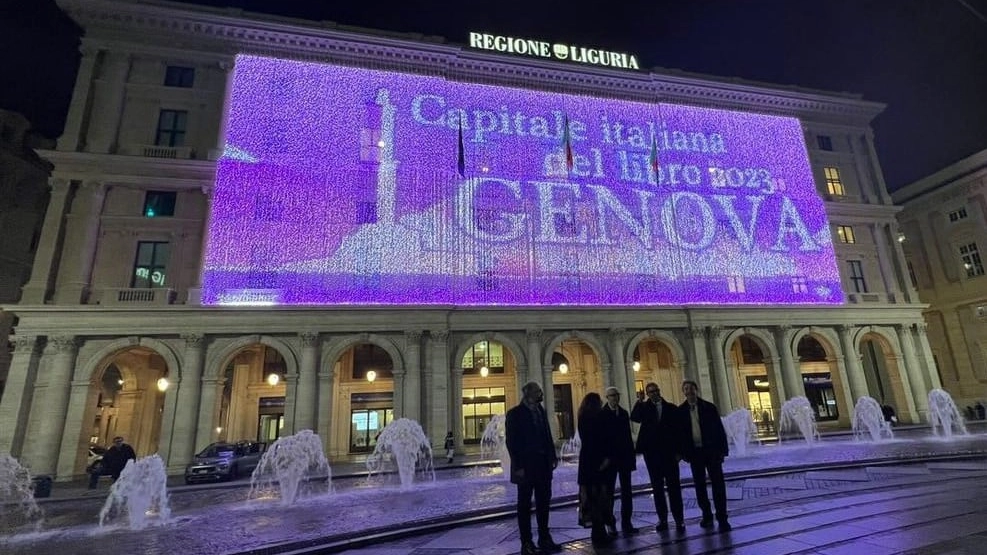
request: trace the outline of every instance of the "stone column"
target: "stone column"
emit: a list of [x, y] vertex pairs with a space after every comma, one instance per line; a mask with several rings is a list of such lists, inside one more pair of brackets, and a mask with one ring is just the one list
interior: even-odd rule
[[205, 247], [208, 243], [208, 228], [209, 216], [212, 211], [213, 189], [213, 185], [205, 185], [200, 187], [205, 199], [205, 212], [206, 216], [201, 223], [201, 244], [199, 248], [199, 260], [198, 271], [195, 277], [195, 284], [187, 290], [187, 304], [191, 306], [200, 306], [202, 302], [202, 270], [205, 266]]
[[924, 321], [914, 324], [916, 351], [925, 371], [924, 375], [929, 390], [942, 388], [941, 378], [939, 372], [927, 335], [928, 324]]
[[[560, 433], [559, 423], [556, 418], [554, 386], [553, 379], [553, 367], [550, 365], [542, 365], [542, 371], [541, 382], [544, 395], [543, 401], [543, 405], [549, 418], [549, 422], [553, 439], [559, 437]], [[574, 401], [578, 403], [579, 399]]]
[[774, 331], [776, 342], [776, 347], [779, 351], [781, 364], [781, 374], [787, 396], [788, 399], [799, 396], [805, 396], [805, 391], [800, 370], [794, 358], [794, 354], [792, 350], [792, 340], [793, 332], [791, 326], [784, 325], [777, 327]]
[[156, 382], [153, 388], [148, 388], [147, 395], [164, 395], [156, 452], [167, 467], [171, 458], [171, 450], [173, 441], [175, 421], [178, 410], [178, 395], [176, 379], [179, 375], [179, 369], [169, 369], [172, 373], [164, 378], [169, 379], [169, 386], [162, 392], [158, 390]]
[[421, 375], [422, 371], [421, 358], [421, 341], [423, 334], [421, 330], [405, 330], [406, 347], [405, 358], [406, 362], [403, 388], [397, 393], [403, 397], [403, 416], [417, 421], [421, 421]]
[[[324, 357], [320, 356], [321, 364], [318, 376], [318, 395], [319, 405], [317, 409], [317, 430], [327, 450], [333, 445], [331, 427], [334, 396], [333, 386], [334, 380], [334, 372], [336, 361], [326, 361]], [[322, 355], [329, 351], [329, 344], [322, 346]]]
[[90, 379], [80, 379], [71, 381], [64, 425], [58, 448], [57, 463], [55, 474], [61, 480], [69, 480], [76, 475], [77, 463], [82, 456], [80, 440], [83, 436], [83, 430], [84, 418], [91, 385]]
[[0, 398], [0, 422], [4, 423], [0, 428], [0, 453], [9, 453], [15, 457], [20, 457], [23, 451], [25, 436], [34, 396], [39, 359], [39, 354], [37, 336], [10, 336], [15, 348], [9, 368], [3, 394]]
[[74, 364], [78, 349], [77, 341], [74, 336], [50, 337], [39, 365], [34, 396], [36, 403], [32, 403], [28, 429], [30, 440], [24, 447], [24, 461], [34, 474], [53, 474], [56, 469], [57, 459], [66, 420]]
[[849, 325], [841, 325], [839, 328], [839, 335], [844, 358], [846, 365], [848, 381], [852, 398], [850, 405], [855, 406], [856, 400], [863, 396], [868, 396], [868, 390], [861, 363], [861, 358], [854, 345], [851, 333], [855, 328]]
[[86, 109], [91, 106], [90, 99], [95, 67], [99, 53], [98, 49], [84, 45], [80, 50], [82, 55], [72, 97], [74, 101], [70, 103], [62, 135], [57, 142], [57, 150], [62, 151], [76, 151], [81, 150], [83, 137], [81, 136], [83, 123]]
[[[450, 415], [451, 423], [449, 430], [453, 431], [456, 451], [461, 451], [463, 444], [462, 442], [464, 433], [463, 424], [463, 369], [460, 364], [455, 364], [450, 367], [449, 374], [451, 377], [451, 406]], [[433, 436], [433, 443], [439, 441], [439, 436]], [[442, 439], [445, 435], [443, 432]]]
[[623, 400], [628, 403], [632, 400], [633, 384], [628, 388], [628, 373], [625, 364], [625, 355], [624, 350], [625, 346], [626, 330], [619, 328], [614, 328], [609, 330], [608, 337], [611, 347], [611, 362], [610, 375], [605, 377], [608, 381], [603, 387], [611, 386], [616, 387], [620, 393]]
[[226, 136], [228, 131], [230, 103], [235, 72], [235, 58], [229, 60], [220, 62], [218, 66], [224, 73], [225, 80], [224, 89], [224, 99], [223, 103], [220, 107], [221, 118], [216, 140], [216, 147], [209, 157], [212, 160], [217, 160], [222, 157], [225, 150], [226, 142]]
[[90, 293], [90, 284], [100, 225], [100, 218], [105, 200], [106, 188], [102, 182], [88, 181], [78, 188], [70, 213], [66, 217], [64, 242], [59, 263], [59, 270], [54, 299], [55, 304], [86, 304]]
[[298, 335], [301, 341], [301, 349], [295, 415], [295, 423], [296, 431], [307, 429], [317, 431], [316, 409], [318, 401], [318, 384], [317, 379], [319, 334], [314, 332], [305, 332]]
[[[706, 389], [714, 398], [717, 406], [723, 414], [729, 413], [734, 405], [736, 398], [733, 385], [734, 380], [731, 372], [727, 369], [723, 346], [723, 329], [719, 326], [710, 326], [706, 328], [694, 328], [690, 329], [696, 341], [708, 341], [712, 356], [712, 380], [715, 385], [715, 389]], [[704, 365], [707, 369], [709, 365], [707, 361]], [[703, 357], [705, 360], [705, 352]]]
[[217, 391], [220, 380], [214, 377], [204, 377], [201, 380], [201, 390], [195, 440], [194, 445], [197, 447], [203, 447], [215, 441], [217, 436], [215, 429], [217, 424], [216, 419], [216, 413]]
[[898, 277], [895, 272], [889, 252], [888, 243], [889, 237], [887, 231], [887, 225], [883, 223], [875, 223], [869, 225], [877, 248], [878, 259], [881, 270], [883, 283], [887, 294], [897, 298], [900, 294], [900, 289], [898, 285]]
[[542, 364], [542, 337], [543, 333], [541, 329], [526, 329], [527, 349], [527, 374], [524, 376], [519, 376], [519, 387], [530, 381], [541, 381], [543, 378], [540, 371]]
[[430, 360], [431, 364], [426, 373], [427, 383], [427, 396], [429, 417], [426, 432], [433, 443], [440, 441], [445, 435], [449, 428], [450, 408], [450, 400], [451, 396], [448, 370], [450, 366], [449, 362], [448, 345], [449, 330], [430, 330]]
[[[296, 420], [296, 409], [298, 398], [299, 375], [297, 373], [288, 373], [284, 376], [285, 392], [284, 417], [285, 421], [279, 437], [283, 437], [297, 433], [299, 430]], [[230, 414], [235, 414], [235, 407], [231, 407]], [[233, 439], [232, 437], [227, 439]]]
[[57, 249], [67, 206], [71, 184], [69, 180], [61, 178], [49, 178], [50, 198], [36, 252], [30, 278], [23, 288], [20, 303], [24, 305], [35, 304], [44, 304], [54, 286], [58, 255]]
[[181, 409], [176, 411], [167, 463], [169, 470], [178, 470], [190, 461], [195, 453], [207, 444], [196, 444], [196, 419], [200, 412], [200, 400], [204, 359], [204, 336], [200, 334], [188, 334], [181, 336], [185, 343], [180, 378], [174, 386], [177, 406]]
[[918, 423], [922, 421], [928, 421], [928, 403], [927, 399], [928, 388], [923, 376], [923, 372], [916, 354], [915, 346], [911, 332], [912, 324], [895, 325], [895, 329], [901, 347], [905, 368], [905, 374], [903, 378], [907, 377], [908, 386], [911, 399], [913, 405], [918, 414], [914, 415], [913, 422]]
[[[908, 273], [907, 264], [901, 242], [898, 239], [900, 232], [897, 222], [892, 222], [889, 227], [890, 244], [892, 245], [891, 255], [897, 278], [903, 288], [904, 301], [910, 303], [920, 302], [917, 293], [913, 286]], [[923, 259], [928, 258], [923, 255]]]
[[106, 52], [99, 74], [94, 82], [90, 113], [88, 135], [83, 140], [86, 152], [105, 154], [115, 152], [118, 131], [125, 99], [127, 78], [130, 70], [131, 58], [129, 54], [113, 52]]

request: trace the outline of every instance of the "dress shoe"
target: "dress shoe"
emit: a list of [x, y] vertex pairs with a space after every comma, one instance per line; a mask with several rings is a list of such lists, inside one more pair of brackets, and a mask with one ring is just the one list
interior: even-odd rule
[[667, 521], [662, 521], [657, 524], [656, 528], [656, 532], [661, 533], [661, 532], [665, 532], [669, 530], [669, 526]]
[[551, 536], [543, 536], [539, 538], [538, 547], [540, 549], [540, 553], [554, 553], [561, 552], [563, 548], [560, 544], [554, 542]]
[[712, 517], [703, 517], [698, 525], [702, 528], [708, 529], [714, 527], [714, 522]]
[[522, 542], [521, 555], [542, 555], [543, 553], [533, 542], [529, 541]]
[[719, 521], [719, 530], [722, 532], [727, 532], [732, 530], [732, 526], [731, 525], [728, 521], [724, 519]]
[[591, 534], [591, 542], [593, 546], [598, 547], [609, 545], [613, 542], [613, 538], [607, 535], [605, 531], [596, 531]]
[[619, 535], [618, 534], [615, 524], [609, 524], [605, 526], [606, 534], [606, 535], [610, 537], [611, 538], [615, 538]]
[[680, 522], [676, 522], [675, 527], [677, 532], [679, 533], [683, 533], [686, 531], [686, 527], [684, 523], [685, 522], [678, 521]]
[[639, 533], [638, 529], [634, 526], [629, 523], [627, 524], [623, 524], [621, 528], [624, 536], [631, 536], [635, 535]]

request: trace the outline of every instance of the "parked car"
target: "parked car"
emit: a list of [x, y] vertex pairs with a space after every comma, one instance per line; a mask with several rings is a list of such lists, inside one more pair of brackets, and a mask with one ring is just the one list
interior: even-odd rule
[[102, 460], [106, 450], [104, 447], [96, 445], [90, 445], [88, 450], [86, 472], [90, 474], [97, 470], [101, 473], [102, 469]]
[[267, 444], [246, 440], [242, 440], [235, 443], [223, 442], [212, 443], [195, 456], [192, 462], [185, 469], [185, 483], [190, 484], [196, 482], [233, 480], [239, 477], [251, 474], [258, 464]]

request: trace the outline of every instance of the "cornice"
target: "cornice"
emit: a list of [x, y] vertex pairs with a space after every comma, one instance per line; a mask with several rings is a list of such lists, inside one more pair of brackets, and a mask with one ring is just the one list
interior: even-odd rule
[[481, 52], [442, 42], [442, 38], [395, 34], [340, 26], [330, 22], [317, 22], [152, 0], [124, 2], [109, 0], [59, 0], [59, 5], [87, 31], [86, 44], [91, 47], [123, 47], [144, 51], [153, 48], [189, 51], [218, 59], [244, 53], [441, 76], [449, 79], [649, 102], [658, 101], [724, 109], [733, 109], [797, 117], [812, 122], [866, 126], [885, 106], [842, 93], [829, 93], [660, 69], [655, 72], [629, 72]]
[[151, 181], [163, 187], [183, 188], [210, 185], [215, 181], [216, 162], [205, 160], [181, 160], [107, 154], [101, 154], [69, 151], [41, 150], [38, 154], [55, 165], [54, 178], [91, 180], [109, 184], [142, 184]]

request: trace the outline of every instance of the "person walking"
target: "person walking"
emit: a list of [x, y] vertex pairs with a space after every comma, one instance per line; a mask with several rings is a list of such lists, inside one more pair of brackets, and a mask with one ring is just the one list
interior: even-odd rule
[[630, 415], [631, 420], [640, 424], [636, 448], [638, 453], [642, 453], [649, 476], [658, 523], [655, 530], [660, 533], [669, 531], [668, 516], [670, 510], [677, 532], [685, 531], [683, 502], [681, 489], [679, 463], [679, 448], [681, 432], [680, 414], [679, 407], [661, 398], [659, 385], [652, 382], [646, 385], [644, 393], [635, 404]]
[[[553, 472], [557, 465], [558, 459], [546, 411], [542, 405], [543, 391], [539, 383], [531, 381], [522, 387], [522, 401], [507, 412], [505, 417], [506, 433], [506, 444], [511, 461], [510, 468], [510, 481], [517, 485], [517, 511], [522, 555], [538, 555], [545, 552], [552, 553], [561, 551], [562, 547], [553, 540], [549, 530], [549, 509], [552, 487]], [[533, 541], [531, 522], [532, 494], [535, 501], [535, 512], [538, 529], [538, 546]]]
[[[604, 431], [611, 444], [610, 448], [613, 469], [612, 474], [615, 482], [619, 479], [621, 508], [621, 530], [625, 536], [635, 535], [638, 531], [632, 522], [633, 510], [633, 495], [631, 479], [631, 473], [636, 470], [636, 453], [630, 425], [630, 416], [626, 409], [620, 406], [620, 392], [612, 386], [605, 389], [606, 403], [602, 409], [603, 427]], [[609, 519], [609, 535], [616, 535], [616, 520], [613, 511], [613, 497], [611, 493], [608, 513]], [[614, 491], [614, 482], [611, 482], [610, 491]]]
[[455, 453], [455, 443], [454, 436], [452, 431], [448, 431], [445, 437], [444, 444], [444, 448], [446, 452], [447, 463], [450, 464], [453, 462]]
[[615, 464], [610, 451], [613, 443], [608, 436], [601, 397], [598, 393], [590, 392], [584, 397], [577, 414], [577, 427], [581, 443], [578, 462], [577, 482], [580, 487], [580, 497], [583, 502], [582, 506], [583, 520], [591, 523], [591, 540], [594, 546], [607, 545], [612, 539], [607, 529], [612, 518], [613, 488], [615, 477]]
[[111, 476], [114, 482], [118, 480], [121, 473], [129, 460], [136, 460], [136, 455], [134, 450], [129, 444], [125, 443], [123, 437], [118, 436], [113, 439], [113, 443], [104, 454], [101, 462], [103, 466], [103, 473]]
[[698, 397], [698, 385], [694, 381], [685, 380], [681, 388], [686, 400], [681, 406], [681, 457], [690, 464], [696, 493], [697, 502], [702, 512], [700, 524], [701, 528], [713, 528], [713, 514], [706, 488], [707, 474], [712, 487], [715, 516], [721, 532], [733, 529], [728, 520], [726, 501], [726, 489], [722, 466], [724, 460], [729, 454], [727, 438], [718, 409], [714, 404]]

